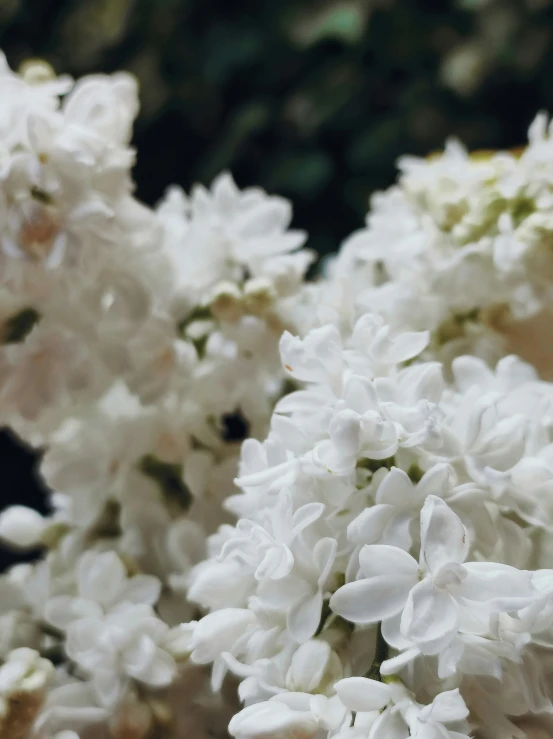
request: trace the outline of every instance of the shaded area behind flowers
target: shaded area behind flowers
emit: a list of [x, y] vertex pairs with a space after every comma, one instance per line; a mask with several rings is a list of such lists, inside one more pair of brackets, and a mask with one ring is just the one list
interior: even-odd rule
[[[20, 443], [10, 431], [0, 431], [0, 468], [2, 472], [2, 489], [0, 493], [0, 509], [6, 508], [12, 505], [28, 505], [44, 513], [48, 511], [46, 494], [47, 488], [37, 473], [38, 455]], [[0, 547], [0, 571], [19, 561], [33, 560], [38, 553], [27, 552], [23, 555]]]

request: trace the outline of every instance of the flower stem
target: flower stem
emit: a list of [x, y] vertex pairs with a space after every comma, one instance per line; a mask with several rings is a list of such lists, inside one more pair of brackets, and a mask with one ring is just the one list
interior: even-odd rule
[[382, 682], [382, 677], [380, 673], [380, 668], [382, 664], [388, 657], [388, 645], [382, 635], [380, 622], [377, 627], [375, 653], [372, 664], [366, 674], [368, 678]]

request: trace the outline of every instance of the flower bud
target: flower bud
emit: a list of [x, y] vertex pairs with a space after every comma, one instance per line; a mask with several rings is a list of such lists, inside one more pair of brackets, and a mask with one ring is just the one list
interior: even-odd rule
[[192, 660], [199, 664], [211, 662], [222, 652], [230, 651], [238, 638], [243, 634], [245, 630], [255, 619], [255, 615], [247, 609], [233, 608], [224, 608], [202, 618], [196, 625], [191, 641], [191, 646], [193, 647]]
[[233, 717], [229, 724], [229, 733], [237, 739], [287, 739], [291, 737], [295, 739], [310, 739], [315, 736], [318, 730], [318, 723], [309, 710], [294, 710], [282, 702], [270, 700], [252, 705], [245, 708]]
[[340, 666], [339, 660], [326, 641], [318, 639], [310, 639], [297, 649], [291, 661], [286, 677], [286, 688], [293, 692], [302, 692], [306, 693], [319, 692], [325, 688], [324, 683], [328, 683], [328, 674], [332, 673], [334, 680], [341, 677], [340, 670], [335, 671], [336, 665]]
[[162, 643], [162, 647], [176, 660], [184, 660], [189, 656], [193, 649], [192, 642], [193, 636], [197, 621], [181, 624], [170, 629], [168, 633], [166, 634]]
[[242, 295], [238, 287], [233, 282], [221, 282], [215, 288], [210, 303], [210, 309], [212, 314], [220, 320], [227, 321], [236, 321], [242, 316]]
[[247, 281], [244, 287], [244, 295], [247, 308], [249, 312], [255, 315], [261, 316], [270, 311], [277, 296], [274, 286], [271, 280], [263, 277], [259, 277]]
[[36, 546], [40, 543], [42, 534], [46, 525], [45, 520], [41, 514], [34, 510], [25, 506], [14, 505], [8, 508], [0, 514], [0, 538], [3, 542], [16, 549], [27, 549]]
[[286, 686], [288, 690], [295, 692], [312, 692], [318, 685], [326, 667], [330, 654], [330, 647], [326, 642], [318, 640], [312, 639], [299, 646], [292, 659], [291, 664], [286, 677]]
[[20, 64], [19, 73], [26, 83], [30, 85], [35, 85], [40, 84], [54, 80], [56, 76], [55, 72], [51, 65], [46, 61], [41, 59], [29, 59]]

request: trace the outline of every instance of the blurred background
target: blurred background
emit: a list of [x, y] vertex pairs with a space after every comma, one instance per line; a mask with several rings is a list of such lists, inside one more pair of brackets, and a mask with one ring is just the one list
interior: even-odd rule
[[294, 199], [296, 226], [309, 230], [312, 246], [322, 253], [332, 252], [349, 232], [362, 224], [370, 193], [393, 182], [395, 160], [402, 153], [424, 154], [442, 146], [446, 136], [456, 134], [472, 148], [507, 147], [523, 143], [527, 126], [538, 109], [553, 109], [553, 2], [545, 0], [258, 0], [0, 0], [0, 44], [13, 68], [29, 57], [45, 57], [57, 71], [79, 76], [93, 72], [127, 69], [140, 79], [142, 111], [135, 130], [137, 196], [154, 204], [171, 181], [188, 188], [195, 180], [208, 184], [219, 171], [230, 168], [241, 187], [252, 183]]
[[[553, 2], [545, 0], [229, 0], [0, 0], [0, 44], [13, 68], [32, 56], [47, 59], [57, 71], [78, 75], [127, 69], [140, 80], [142, 108], [135, 130], [137, 195], [153, 205], [170, 182], [188, 188], [197, 180], [207, 184], [222, 169], [231, 169], [240, 187], [255, 184], [293, 199], [296, 226], [310, 232], [310, 245], [323, 254], [334, 251], [346, 235], [362, 225], [370, 194], [394, 181], [396, 157], [405, 153], [423, 155], [442, 146], [446, 136], [457, 135], [471, 148], [504, 148], [524, 143], [528, 125], [538, 109], [553, 111]], [[25, 502], [40, 507], [40, 493], [31, 477], [32, 458], [5, 436], [0, 446], [3, 475], [2, 503]]]

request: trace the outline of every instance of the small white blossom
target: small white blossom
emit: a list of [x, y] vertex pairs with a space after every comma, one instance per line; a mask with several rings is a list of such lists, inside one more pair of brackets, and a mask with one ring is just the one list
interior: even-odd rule
[[464, 563], [469, 547], [466, 530], [460, 520], [441, 499], [429, 495], [421, 512], [421, 550], [419, 562], [401, 549], [384, 545], [369, 545], [362, 548], [359, 556], [362, 574], [365, 578], [344, 586], [333, 595], [330, 604], [332, 609], [349, 620], [358, 623], [389, 622], [392, 618], [401, 616], [400, 625], [401, 635], [427, 654], [436, 654], [449, 645], [459, 629], [463, 608], [472, 607], [484, 612], [516, 611], [529, 604], [538, 595], [533, 591], [529, 575], [502, 564], [482, 562]]

